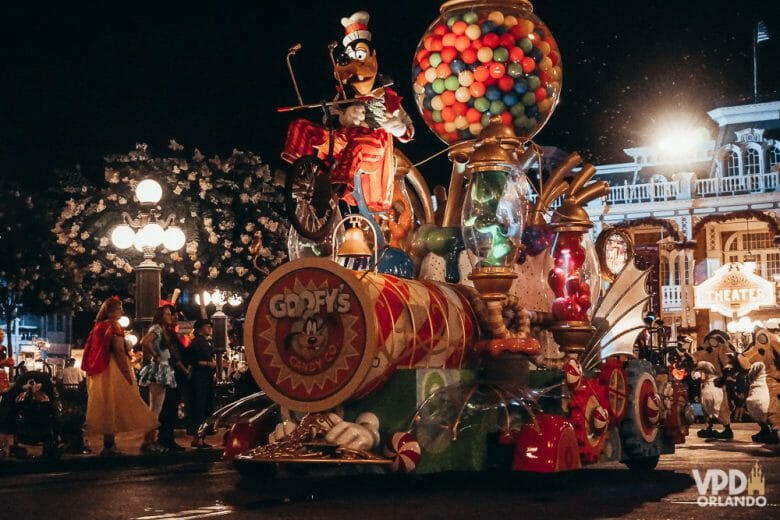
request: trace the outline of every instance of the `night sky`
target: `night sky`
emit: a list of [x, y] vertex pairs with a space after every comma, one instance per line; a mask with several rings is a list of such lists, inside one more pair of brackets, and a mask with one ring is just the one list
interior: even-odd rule
[[[416, 162], [444, 148], [420, 120], [411, 95], [411, 60], [420, 36], [437, 15], [440, 2], [431, 0], [355, 1], [323, 0], [291, 2], [222, 2], [203, 9], [190, 3], [176, 8], [124, 3], [122, 9], [102, 3], [87, 6], [31, 7], [4, 7], [2, 37], [3, 96], [0, 102], [0, 174], [39, 188], [51, 180], [54, 168], [70, 169], [79, 163], [87, 177], [101, 179], [103, 155], [130, 151], [136, 142], [148, 142], [153, 153], [164, 154], [170, 137], [207, 155], [227, 155], [234, 147], [258, 152], [274, 167], [283, 166], [278, 156], [290, 116], [275, 113], [278, 106], [294, 104], [295, 98], [284, 61], [287, 48], [300, 41], [304, 49], [293, 59], [306, 103], [334, 96], [326, 44], [343, 36], [340, 18], [362, 8], [369, 11], [381, 72], [392, 76], [418, 129], [416, 141], [403, 149]], [[694, 124], [710, 124], [705, 112], [715, 107], [752, 102], [752, 41], [756, 20], [765, 20], [772, 38], [759, 45], [761, 89], [765, 99], [780, 100], [780, 10], [774, 1], [738, 2], [720, 0], [695, 2], [627, 1], [578, 2], [538, 0], [534, 12], [548, 25], [559, 43], [564, 70], [562, 103], [535, 141], [581, 153], [587, 161], [597, 163], [626, 161], [621, 149], [648, 143], [654, 128], [676, 117], [693, 117]], [[445, 159], [429, 163], [422, 170], [430, 182], [442, 182], [449, 174]], [[319, 119], [317, 111], [298, 114]]]

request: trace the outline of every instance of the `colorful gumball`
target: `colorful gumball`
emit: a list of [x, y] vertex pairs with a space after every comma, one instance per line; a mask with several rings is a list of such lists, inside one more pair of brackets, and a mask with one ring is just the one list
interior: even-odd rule
[[392, 435], [384, 449], [384, 455], [393, 461], [391, 466], [394, 471], [407, 473], [415, 470], [421, 458], [421, 449], [419, 444], [411, 433], [400, 432]]

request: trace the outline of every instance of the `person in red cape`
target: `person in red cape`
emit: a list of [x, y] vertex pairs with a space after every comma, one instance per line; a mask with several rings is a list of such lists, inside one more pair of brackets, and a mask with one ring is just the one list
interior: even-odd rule
[[0, 393], [7, 391], [10, 386], [8, 375], [4, 369], [6, 367], [12, 368], [14, 365], [14, 359], [8, 356], [6, 348], [3, 344], [5, 337], [5, 332], [0, 328]]
[[121, 300], [117, 297], [111, 297], [103, 302], [98, 313], [83, 353], [82, 368], [87, 374], [88, 401], [86, 419], [86, 428], [88, 432], [102, 434], [104, 447], [100, 455], [107, 456], [119, 454], [115, 442], [115, 434], [139, 430], [146, 432], [156, 429], [158, 425], [157, 417], [149, 409], [140, 396], [126, 347], [124, 331], [117, 321], [123, 313]]

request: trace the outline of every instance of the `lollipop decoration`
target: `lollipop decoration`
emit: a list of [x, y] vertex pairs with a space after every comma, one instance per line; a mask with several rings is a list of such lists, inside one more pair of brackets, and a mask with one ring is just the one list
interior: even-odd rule
[[440, 17], [433, 22], [420, 41], [413, 60], [414, 91], [418, 107], [426, 123], [438, 137], [448, 143], [474, 139], [488, 125], [492, 116], [500, 116], [503, 124], [512, 127], [518, 136], [530, 138], [543, 127], [559, 101], [562, 77], [561, 59], [557, 44], [546, 25], [534, 14], [532, 4], [526, 0], [501, 1], [449, 0], [442, 5]]
[[421, 449], [419, 444], [412, 434], [405, 432], [397, 432], [388, 441], [384, 451], [384, 455], [392, 460], [392, 469], [397, 472], [402, 472], [406, 473], [414, 471], [421, 458]]

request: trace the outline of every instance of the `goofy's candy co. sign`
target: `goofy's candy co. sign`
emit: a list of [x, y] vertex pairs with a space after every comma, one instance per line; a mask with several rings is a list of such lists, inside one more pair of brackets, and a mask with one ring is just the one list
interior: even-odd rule
[[366, 311], [373, 308], [363, 287], [350, 272], [325, 259], [308, 259], [287, 265], [273, 272], [258, 288], [249, 306], [245, 330], [245, 342], [250, 369], [263, 390], [275, 401], [293, 410], [306, 411], [321, 411], [337, 405], [349, 399], [365, 377], [374, 358], [374, 345], [366, 339], [375, 337], [374, 319]]

